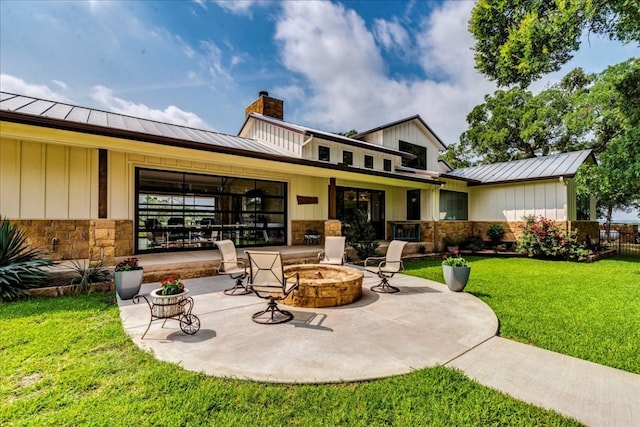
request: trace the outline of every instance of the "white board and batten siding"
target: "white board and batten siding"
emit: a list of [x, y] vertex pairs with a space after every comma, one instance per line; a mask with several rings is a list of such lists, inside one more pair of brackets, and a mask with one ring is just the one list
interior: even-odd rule
[[524, 216], [542, 216], [549, 219], [561, 221], [571, 220], [571, 215], [575, 216], [575, 205], [572, 210], [568, 203], [568, 188], [562, 183], [555, 180], [526, 183], [508, 184], [492, 186], [469, 187], [469, 220], [476, 221], [521, 221]]
[[440, 145], [433, 135], [416, 122], [416, 120], [412, 120], [408, 122], [403, 122], [391, 127], [384, 129], [384, 146], [398, 150], [400, 140], [427, 148], [427, 170], [436, 171], [439, 169], [438, 160]]
[[98, 199], [97, 191], [98, 165], [98, 157], [97, 150], [88, 148], [74, 147], [4, 138], [0, 144], [0, 213], [4, 216], [17, 219], [88, 219], [97, 217]]
[[260, 120], [254, 120], [248, 134], [243, 134], [243, 136], [257, 140], [262, 142], [271, 144], [292, 154], [295, 156], [302, 156], [302, 151], [303, 135], [299, 132], [298, 132]]

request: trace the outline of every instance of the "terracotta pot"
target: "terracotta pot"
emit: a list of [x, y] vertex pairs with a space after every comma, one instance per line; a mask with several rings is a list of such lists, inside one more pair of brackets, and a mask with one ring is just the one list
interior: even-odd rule
[[143, 279], [143, 269], [137, 269], [139, 270], [119, 271], [114, 271], [114, 279], [117, 293], [121, 300], [131, 299], [134, 296], [139, 293]]
[[442, 265], [445, 282], [450, 290], [457, 292], [463, 291], [467, 284], [470, 273], [470, 266], [457, 267]]
[[183, 311], [183, 306], [179, 303], [185, 299], [189, 291], [185, 288], [182, 293], [173, 295], [161, 295], [161, 289], [154, 289], [150, 294], [152, 305], [152, 315], [159, 318], [165, 318], [177, 316]]

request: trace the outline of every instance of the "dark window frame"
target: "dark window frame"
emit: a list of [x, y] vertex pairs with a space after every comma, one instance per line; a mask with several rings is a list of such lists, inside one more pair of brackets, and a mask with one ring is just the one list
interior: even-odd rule
[[369, 169], [373, 169], [374, 167], [374, 157], [370, 155], [366, 155], [365, 153], [364, 158], [364, 167]]
[[426, 147], [408, 142], [407, 141], [399, 140], [399, 151], [407, 154], [407, 156], [402, 156], [402, 166], [409, 167], [414, 169], [427, 170], [427, 149]]
[[[448, 190], [440, 190], [439, 212], [441, 217], [444, 212], [446, 217], [440, 219], [447, 220], [455, 220], [468, 221], [469, 213], [468, 205], [469, 198], [469, 194], [465, 192], [461, 192]], [[460, 200], [454, 200], [454, 197], [458, 197]], [[448, 210], [443, 211], [443, 207]]]
[[383, 162], [383, 167], [384, 171], [388, 171], [388, 172], [392, 171], [392, 161], [389, 159], [384, 159]]
[[330, 147], [322, 145], [318, 145], [318, 159], [321, 161], [330, 161], [330, 151], [331, 153]]
[[352, 166], [353, 164], [353, 151], [343, 150], [343, 162], [345, 165]]
[[[135, 168], [135, 253], [166, 252], [185, 250], [213, 249], [212, 232], [217, 232], [218, 239], [235, 238], [239, 247], [286, 245], [288, 214], [287, 202], [288, 186], [287, 182], [238, 177], [233, 177], [147, 168]], [[177, 218], [184, 226], [168, 227], [170, 218]], [[172, 236], [182, 237], [179, 243], [169, 241]], [[154, 181], [154, 175], [167, 179]], [[203, 236], [202, 242], [198, 242], [194, 236]], [[162, 245], [155, 245], [156, 240], [162, 241]], [[152, 237], [155, 246], [149, 246]]]

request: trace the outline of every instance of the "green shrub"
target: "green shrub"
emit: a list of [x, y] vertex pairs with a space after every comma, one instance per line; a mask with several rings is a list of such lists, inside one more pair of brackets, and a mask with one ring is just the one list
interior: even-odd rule
[[534, 216], [527, 216], [523, 218], [523, 234], [517, 243], [516, 252], [527, 254], [530, 257], [536, 257], [577, 261], [585, 260], [592, 252], [579, 243], [577, 236], [577, 230], [567, 234], [554, 224], [552, 220], [540, 216], [537, 220]]
[[354, 221], [350, 223], [350, 227], [347, 233], [347, 238], [349, 245], [353, 247], [356, 251], [359, 259], [365, 259], [368, 257], [377, 255], [377, 249], [379, 245], [374, 227], [369, 220], [367, 211], [363, 209], [360, 209], [355, 212], [355, 217]]
[[472, 251], [478, 251], [484, 249], [484, 243], [482, 237], [478, 235], [469, 235], [465, 240], [463, 244], [462, 243], [462, 248], [468, 249]]
[[495, 244], [497, 244], [503, 237], [505, 233], [505, 231], [502, 225], [496, 223], [492, 223], [494, 224], [491, 224], [487, 231], [487, 235], [491, 241]]
[[107, 281], [111, 279], [111, 273], [105, 266], [104, 259], [96, 262], [88, 262], [84, 260], [73, 259], [71, 262], [73, 266], [72, 269], [76, 275], [71, 280], [69, 285], [73, 286], [76, 292], [86, 292], [89, 290], [92, 283], [98, 283]]
[[0, 219], [0, 301], [6, 301], [29, 295], [29, 289], [40, 285], [48, 279], [48, 272], [42, 268], [54, 264], [53, 261], [41, 257], [41, 251], [35, 248], [30, 248], [23, 230], [19, 229], [15, 224], [11, 224], [7, 219]]

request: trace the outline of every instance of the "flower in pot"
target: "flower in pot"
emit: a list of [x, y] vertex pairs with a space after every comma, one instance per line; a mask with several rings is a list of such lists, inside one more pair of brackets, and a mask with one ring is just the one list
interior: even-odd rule
[[152, 306], [152, 315], [159, 318], [163, 318], [172, 317], [180, 314], [183, 310], [183, 301], [186, 297], [188, 293], [188, 290], [180, 279], [174, 276], [168, 276], [160, 281], [161, 287], [154, 290], [150, 293], [153, 305]]
[[453, 256], [444, 256], [443, 258], [442, 265], [445, 282], [451, 291], [460, 292], [466, 287], [470, 273], [470, 267], [468, 261], [464, 258], [460, 256], [458, 251], [454, 251]]
[[160, 281], [161, 285], [160, 294], [163, 295], [176, 295], [182, 293], [185, 289], [184, 285], [180, 279], [174, 276], [170, 276]]
[[117, 294], [123, 300], [132, 298], [139, 293], [143, 278], [143, 268], [138, 263], [138, 258], [132, 257], [119, 262], [115, 267], [114, 276]]

